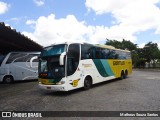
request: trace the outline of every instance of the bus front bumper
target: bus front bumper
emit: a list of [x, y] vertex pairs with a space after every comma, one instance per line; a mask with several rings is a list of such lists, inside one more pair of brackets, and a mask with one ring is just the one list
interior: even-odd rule
[[61, 84], [63, 85], [46, 85], [39, 83], [39, 88], [42, 89], [52, 91], [67, 91], [66, 87], [64, 86], [66, 85]]

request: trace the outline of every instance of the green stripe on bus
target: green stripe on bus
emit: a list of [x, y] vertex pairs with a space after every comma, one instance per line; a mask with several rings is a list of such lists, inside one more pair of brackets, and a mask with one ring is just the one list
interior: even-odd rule
[[55, 79], [49, 79], [49, 83], [57, 83], [63, 78], [57, 78]]
[[108, 75], [109, 76], [113, 76], [114, 74], [112, 71], [110, 66], [107, 60], [100, 60], [102, 63], [105, 70]]
[[105, 77], [112, 76], [114, 75], [107, 61], [108, 60], [102, 60], [94, 59], [93, 61], [97, 69], [101, 76]]

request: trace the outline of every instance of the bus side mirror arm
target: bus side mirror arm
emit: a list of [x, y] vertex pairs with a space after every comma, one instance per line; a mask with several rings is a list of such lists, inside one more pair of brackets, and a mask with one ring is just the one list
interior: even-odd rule
[[60, 65], [64, 65], [64, 58], [66, 54], [66, 52], [63, 52], [60, 56], [59, 61]]
[[35, 56], [31, 58], [30, 63], [30, 67], [34, 68], [33, 67], [33, 63], [32, 65], [33, 61], [33, 60], [38, 59], [38, 56]]

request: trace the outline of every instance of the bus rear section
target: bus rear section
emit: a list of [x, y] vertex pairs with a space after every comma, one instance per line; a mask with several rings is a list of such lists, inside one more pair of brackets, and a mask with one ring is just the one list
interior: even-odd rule
[[12, 52], [8, 53], [5, 57], [4, 56], [2, 61], [1, 59], [0, 72], [0, 81], [6, 83], [10, 83], [14, 81], [21, 80], [25, 80], [38, 79], [38, 59], [35, 59], [33, 62], [34, 67], [31, 67], [30, 64], [30, 59], [35, 56], [39, 56], [40, 53], [38, 52]]

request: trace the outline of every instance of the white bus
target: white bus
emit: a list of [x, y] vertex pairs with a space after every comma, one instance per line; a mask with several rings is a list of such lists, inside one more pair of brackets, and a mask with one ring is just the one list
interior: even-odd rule
[[17, 80], [23, 80], [38, 79], [38, 59], [36, 59], [33, 61], [33, 65], [36, 67], [31, 67], [30, 65], [30, 61], [32, 57], [37, 56], [39, 56], [40, 52], [12, 52], [8, 53], [8, 54], [4, 56], [5, 55], [0, 55], [0, 82], [9, 83], [10, 83]]
[[132, 73], [132, 63], [130, 51], [117, 49], [111, 46], [103, 45], [95, 45], [84, 43], [71, 43], [65, 42], [67, 43], [59, 44], [55, 44], [44, 48], [41, 52], [39, 59], [39, 69], [38, 67], [39, 74], [38, 79], [39, 77], [39, 86], [40, 88], [45, 90], [60, 91], [67, 91], [83, 87], [86, 89], [88, 89], [92, 86], [90, 85], [117, 78], [125, 79], [128, 75]]

